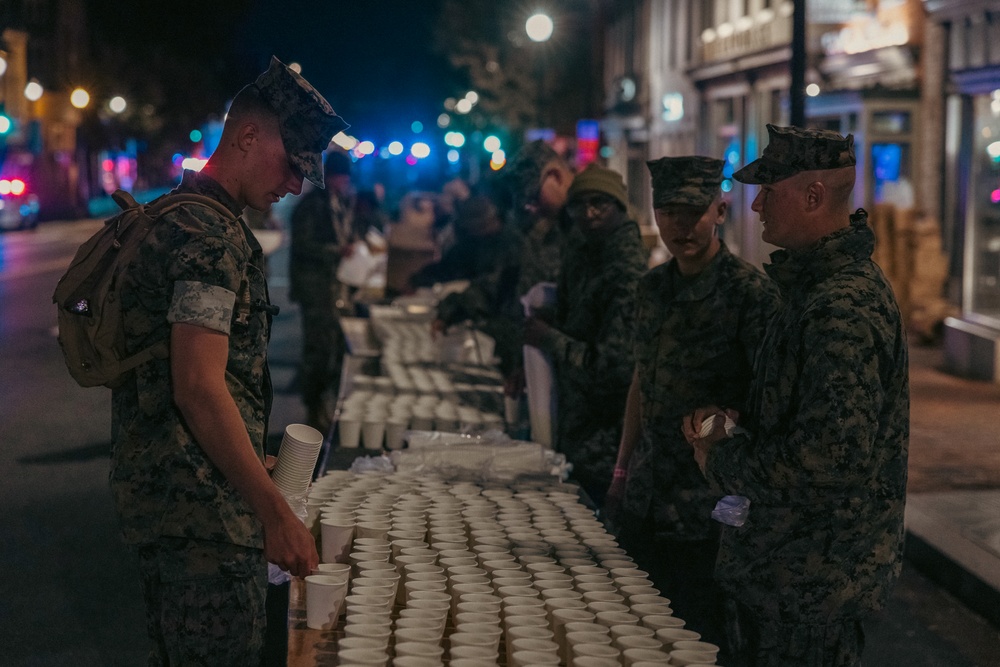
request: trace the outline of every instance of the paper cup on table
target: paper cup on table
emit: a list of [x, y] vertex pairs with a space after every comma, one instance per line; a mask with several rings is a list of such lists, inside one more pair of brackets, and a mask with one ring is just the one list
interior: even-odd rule
[[384, 648], [380, 649], [376, 648], [354, 648], [344, 649], [338, 648], [337, 656], [339, 665], [363, 665], [366, 667], [383, 667], [388, 664], [389, 658], [388, 651]]
[[651, 615], [640, 616], [640, 623], [644, 626], [651, 629], [655, 632], [660, 629], [667, 628], [684, 628], [685, 621], [672, 615], [662, 614], [653, 614]]
[[306, 604], [307, 626], [312, 629], [327, 630], [336, 629], [341, 609], [347, 593], [348, 584], [346, 579], [322, 575], [310, 575], [305, 578], [306, 584]]
[[580, 659], [585, 657], [594, 658], [620, 660], [621, 656], [620, 652], [616, 647], [601, 643], [587, 643], [571, 646], [571, 652], [570, 665], [575, 666]]
[[321, 555], [323, 563], [347, 563], [348, 555], [351, 551], [351, 547], [355, 528], [353, 521], [348, 521], [324, 518], [320, 521]]
[[699, 640], [681, 640], [673, 643], [671, 649], [678, 651], [688, 651], [703, 654], [705, 658], [699, 662], [710, 663], [715, 661], [720, 650], [718, 646], [711, 643]]
[[508, 658], [508, 664], [512, 667], [529, 667], [556, 666], [560, 664], [560, 659], [557, 653], [553, 652], [546, 652], [522, 650], [513, 652]]
[[615, 658], [605, 658], [584, 656], [580, 658], [573, 663], [573, 667], [621, 667], [621, 664], [619, 660]]
[[353, 449], [360, 447], [360, 443], [362, 422], [360, 415], [341, 415], [338, 421], [338, 440], [340, 447]]
[[389, 450], [398, 450], [403, 449], [406, 430], [409, 428], [409, 417], [397, 415], [390, 418], [385, 424], [385, 432], [386, 448]]
[[703, 652], [684, 650], [673, 650], [669, 652], [670, 665], [680, 667], [707, 665], [714, 665], [714, 659], [708, 658]]
[[438, 643], [421, 642], [411, 641], [404, 641], [395, 643], [394, 650], [396, 657], [412, 657], [431, 658], [441, 660], [445, 649]]
[[473, 660], [486, 661], [496, 665], [499, 655], [499, 651], [493, 649], [489, 646], [459, 645], [454, 645], [449, 648], [450, 664], [454, 665], [456, 660]]
[[365, 449], [376, 450], [381, 450], [383, 447], [383, 443], [385, 431], [385, 423], [381, 417], [372, 419], [366, 417], [361, 426], [362, 430], [362, 442]]
[[678, 628], [669, 627], [655, 630], [654, 636], [662, 642], [665, 648], [671, 648], [674, 643], [681, 641], [695, 641], [700, 640], [701, 636], [698, 632], [680, 627]]
[[647, 662], [664, 665], [672, 665], [679, 664], [674, 662], [670, 655], [656, 648], [648, 647], [635, 647], [625, 649], [622, 653], [622, 664], [626, 667], [630, 667], [636, 663]]

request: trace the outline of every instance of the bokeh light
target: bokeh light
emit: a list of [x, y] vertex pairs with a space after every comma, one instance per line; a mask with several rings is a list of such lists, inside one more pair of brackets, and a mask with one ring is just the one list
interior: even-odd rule
[[127, 103], [125, 99], [121, 96], [115, 96], [108, 102], [109, 109], [113, 112], [117, 114], [124, 112], [127, 107]]
[[553, 33], [554, 27], [552, 19], [546, 14], [539, 12], [529, 17], [525, 24], [525, 30], [529, 38], [535, 42], [543, 42], [549, 39]]
[[82, 88], [75, 88], [70, 95], [70, 102], [75, 108], [82, 109], [87, 107], [90, 100], [90, 96], [88, 92]]
[[388, 146], [388, 152], [390, 155], [397, 156], [403, 153], [404, 148], [403, 144], [399, 141], [392, 141]]

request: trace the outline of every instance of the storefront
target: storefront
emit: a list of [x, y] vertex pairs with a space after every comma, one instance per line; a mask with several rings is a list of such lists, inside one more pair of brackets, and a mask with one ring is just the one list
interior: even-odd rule
[[951, 0], [926, 0], [925, 5], [930, 19], [944, 28], [948, 39], [944, 62], [939, 64], [946, 70], [947, 92], [943, 132], [945, 136], [943, 192], [943, 216], [952, 232], [960, 287], [961, 315], [945, 321], [945, 362], [950, 371], [962, 376], [1000, 382], [1000, 47], [1000, 12], [994, 3]]

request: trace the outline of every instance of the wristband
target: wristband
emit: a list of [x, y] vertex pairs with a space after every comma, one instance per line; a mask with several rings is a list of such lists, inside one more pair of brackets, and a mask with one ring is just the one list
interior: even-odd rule
[[623, 467], [619, 466], [615, 466], [613, 473], [613, 479], [619, 479], [627, 477], [628, 473], [627, 469]]

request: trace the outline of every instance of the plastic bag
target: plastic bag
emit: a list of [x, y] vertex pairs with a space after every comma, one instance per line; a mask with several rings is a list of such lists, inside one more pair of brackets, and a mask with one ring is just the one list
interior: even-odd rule
[[736, 527], [741, 527], [745, 524], [748, 514], [750, 504], [750, 500], [744, 496], [728, 495], [719, 500], [711, 514], [712, 518], [717, 521], [724, 524]]

